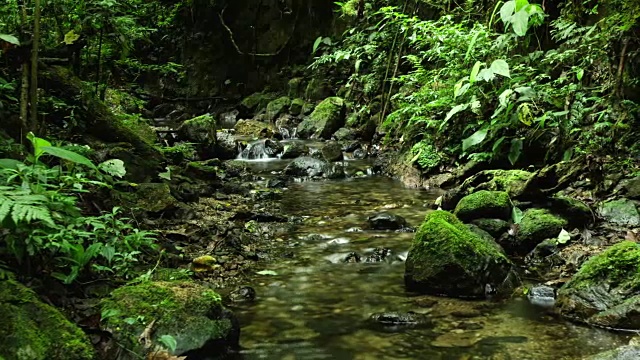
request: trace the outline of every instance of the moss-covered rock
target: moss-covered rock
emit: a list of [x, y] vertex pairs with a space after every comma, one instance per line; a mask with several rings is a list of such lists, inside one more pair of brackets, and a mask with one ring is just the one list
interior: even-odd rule
[[284, 145], [283, 152], [281, 156], [282, 159], [295, 159], [295, 158], [308, 155], [310, 151], [309, 147], [303, 143], [299, 142], [289, 142]]
[[339, 161], [343, 160], [342, 146], [338, 142], [334, 141], [327, 141], [320, 151], [322, 156], [326, 161], [331, 162]]
[[494, 288], [498, 287], [504, 283], [510, 273], [512, 265], [497, 244], [482, 238], [470, 230], [454, 215], [445, 211], [435, 211], [427, 215], [415, 236], [405, 266], [405, 284], [409, 290], [423, 293], [452, 296], [481, 298], [485, 296], [486, 285], [490, 285]]
[[303, 95], [303, 81], [304, 79], [300, 77], [296, 77], [289, 80], [288, 85], [288, 96], [291, 98], [295, 98]]
[[32, 290], [12, 279], [0, 280], [0, 317], [2, 325], [0, 329], [0, 358], [20, 360], [90, 360], [94, 358], [94, 350], [86, 335], [76, 326], [70, 322], [55, 308], [42, 302]]
[[471, 223], [477, 226], [487, 232], [495, 238], [498, 238], [509, 230], [510, 226], [509, 222], [501, 219], [491, 219], [481, 218], [472, 221]]
[[135, 285], [125, 286], [115, 290], [108, 299], [103, 300], [101, 304], [104, 326], [112, 332], [116, 341], [139, 357], [144, 357], [148, 350], [137, 340], [148, 326], [153, 330], [150, 337], [154, 344], [160, 344], [159, 338], [163, 336], [172, 336], [178, 344], [172, 354], [179, 355], [187, 353], [193, 356], [197, 353], [212, 356], [223, 353], [230, 347], [237, 347], [239, 334], [238, 324], [233, 315], [222, 306], [221, 297], [214, 291], [196, 283], [183, 281], [181, 282], [147, 282]]
[[594, 214], [591, 210], [588, 205], [581, 201], [567, 196], [558, 195], [549, 199], [549, 206], [550, 210], [568, 220], [570, 226], [581, 227], [594, 221]]
[[205, 114], [200, 116], [184, 121], [178, 129], [178, 133], [182, 141], [197, 143], [202, 143], [206, 144], [215, 143], [216, 137], [216, 122], [212, 115], [208, 114]]
[[583, 264], [578, 273], [558, 291], [558, 308], [560, 313], [570, 318], [591, 324], [622, 329], [640, 330], [640, 244], [629, 241], [623, 241], [611, 247], [602, 253], [593, 257]]
[[626, 193], [626, 196], [631, 199], [640, 200], [640, 176], [638, 176], [628, 181], [623, 187]]
[[240, 111], [239, 116], [244, 117], [252, 117], [264, 109], [265, 109], [269, 102], [276, 99], [277, 95], [273, 93], [258, 92], [248, 96], [241, 101], [239, 109]]
[[177, 206], [178, 202], [171, 194], [169, 184], [165, 183], [143, 183], [137, 185], [133, 203], [128, 205], [132, 207], [137, 208], [154, 213], [169, 210]]
[[640, 226], [640, 215], [633, 201], [624, 198], [610, 201], [601, 204], [598, 210], [600, 215], [604, 220], [616, 225], [623, 226], [629, 226], [631, 227]]
[[302, 109], [302, 115], [308, 115], [312, 113], [315, 109], [316, 105], [313, 103], [309, 102], [305, 102]]
[[329, 139], [334, 132], [344, 125], [346, 107], [343, 99], [336, 97], [332, 97], [324, 100], [317, 106], [311, 115], [300, 123], [297, 129], [297, 132], [300, 137], [311, 137], [316, 138]]
[[212, 160], [202, 161], [198, 161], [188, 162], [186, 170], [184, 174], [192, 178], [208, 181], [215, 180], [217, 176], [218, 171], [221, 164], [216, 158]]
[[305, 99], [312, 101], [318, 101], [324, 99], [330, 95], [330, 88], [328, 84], [324, 81], [318, 78], [314, 78], [309, 81], [305, 90]]
[[305, 105], [305, 101], [303, 99], [299, 98], [295, 98], [295, 99], [291, 101], [291, 104], [289, 108], [289, 113], [294, 116], [297, 116], [301, 114]]
[[568, 221], [556, 215], [545, 209], [530, 209], [525, 212], [517, 232], [516, 236], [511, 238], [507, 243], [502, 244], [509, 252], [513, 252], [519, 254], [526, 254], [530, 252], [540, 243], [545, 239], [556, 238], [564, 227], [568, 226]]
[[270, 122], [275, 121], [279, 115], [283, 114], [284, 112], [288, 110], [291, 104], [291, 101], [289, 97], [283, 96], [285, 97], [280, 97], [270, 102], [269, 103], [266, 108], [266, 120]]
[[236, 135], [245, 136], [249, 136], [253, 138], [269, 138], [274, 135], [273, 128], [269, 124], [262, 122], [254, 120], [239, 120], [234, 127]]
[[462, 198], [455, 208], [454, 214], [463, 221], [467, 222], [481, 218], [493, 218], [507, 220], [511, 218], [511, 202], [508, 194], [503, 191], [495, 191], [481, 190]]

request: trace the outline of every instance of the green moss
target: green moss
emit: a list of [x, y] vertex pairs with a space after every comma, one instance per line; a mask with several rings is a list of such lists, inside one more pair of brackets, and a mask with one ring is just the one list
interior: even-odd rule
[[505, 220], [509, 219], [511, 214], [511, 202], [509, 196], [506, 192], [481, 190], [465, 197], [460, 200], [455, 209], [454, 214], [464, 221], [469, 221], [480, 218], [495, 218]]
[[0, 316], [2, 323], [0, 330], [0, 358], [23, 360], [67, 360], [94, 359], [94, 350], [85, 334], [81, 330], [66, 319], [58, 310], [40, 301], [34, 292], [23, 285], [14, 280], [1, 280], [0, 285]]
[[106, 327], [114, 332], [115, 337], [128, 349], [133, 351], [139, 355], [144, 355], [144, 350], [137, 340], [139, 336], [149, 323], [155, 320], [153, 340], [163, 335], [169, 335], [174, 337], [178, 343], [176, 353], [197, 349], [201, 347], [208, 341], [214, 339], [223, 339], [228, 335], [232, 325], [230, 320], [220, 318], [223, 309], [220, 296], [212, 290], [191, 282], [179, 281], [181, 282], [149, 282], [123, 287], [115, 290], [110, 297], [102, 302], [103, 321]]
[[135, 201], [133, 204], [128, 204], [132, 207], [139, 208], [151, 212], [159, 212], [175, 206], [177, 204], [177, 200], [171, 195], [169, 184], [163, 183], [142, 183], [137, 186], [137, 189], [134, 197]]
[[129, 130], [137, 135], [148, 144], [153, 144], [157, 141], [157, 137], [155, 132], [148, 123], [137, 114], [116, 114], [115, 118], [120, 122], [121, 126]]
[[471, 223], [486, 231], [494, 237], [497, 238], [504, 233], [508, 231], [510, 226], [508, 222], [504, 220], [498, 219], [491, 219], [482, 218], [471, 221], [473, 222]]
[[533, 173], [521, 170], [489, 170], [485, 172], [493, 176], [492, 180], [495, 184], [495, 188], [493, 190], [505, 191], [513, 198], [514, 198], [522, 194], [526, 182], [533, 177]]
[[621, 287], [626, 290], [635, 291], [640, 291], [640, 244], [629, 241], [623, 241], [611, 247], [602, 253], [591, 258], [583, 264], [579, 271], [565, 286], [566, 288], [578, 287], [586, 287], [594, 283], [601, 283], [605, 281], [609, 283], [614, 287]]
[[296, 116], [301, 114], [305, 105], [305, 101], [301, 98], [297, 98], [292, 101], [290, 106], [289, 109], [289, 113], [292, 115]]
[[303, 137], [314, 136], [314, 137], [326, 139], [330, 138], [332, 134], [344, 125], [345, 117], [345, 103], [343, 99], [338, 97], [332, 97], [326, 99], [319, 104], [307, 119], [304, 120], [298, 127], [298, 134]]
[[266, 107], [268, 103], [276, 98], [276, 95], [272, 93], [257, 92], [257, 93], [252, 94], [247, 97], [241, 102], [241, 106], [245, 107], [248, 110], [253, 112], [254, 114], [260, 111]]
[[236, 123], [235, 128], [235, 134], [242, 136], [249, 136], [253, 138], [261, 138], [259, 137], [267, 138], [272, 137], [273, 133], [272, 127], [266, 123], [254, 120], [241, 120]]
[[551, 213], [545, 209], [531, 209], [525, 212], [518, 231], [518, 236], [522, 238], [538, 238], [540, 243], [544, 239], [557, 237], [563, 227], [567, 226], [567, 221]]
[[426, 173], [428, 173], [440, 166], [445, 158], [440, 153], [428, 140], [422, 140], [414, 145], [407, 154], [406, 159], [410, 164], [416, 164]]
[[200, 116], [184, 121], [180, 127], [179, 132], [190, 141], [193, 141], [203, 143], [212, 143], [216, 141], [216, 121], [211, 114], [205, 114]]
[[267, 105], [266, 112], [266, 116], [268, 121], [273, 121], [280, 115], [284, 113], [288, 109], [291, 104], [291, 101], [289, 97], [284, 96], [272, 101]]
[[424, 281], [437, 275], [454, 264], [467, 272], [472, 273], [488, 261], [510, 263], [505, 255], [494, 245], [484, 240], [470, 230], [454, 215], [446, 211], [439, 210], [428, 214], [416, 234], [409, 255], [408, 263], [414, 262], [421, 267], [419, 271], [413, 273], [414, 281]]

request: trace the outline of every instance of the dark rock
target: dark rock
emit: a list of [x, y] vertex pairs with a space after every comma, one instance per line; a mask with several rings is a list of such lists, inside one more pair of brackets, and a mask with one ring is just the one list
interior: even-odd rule
[[530, 287], [526, 295], [527, 299], [532, 305], [544, 308], [553, 308], [555, 304], [555, 300], [556, 296], [555, 293], [555, 289], [548, 286], [542, 285], [538, 285]]
[[599, 216], [606, 221], [619, 226], [624, 226], [635, 227], [640, 226], [640, 215], [633, 201], [624, 198], [621, 199], [610, 201], [601, 204], [598, 210]]
[[416, 234], [405, 265], [405, 284], [408, 290], [422, 293], [460, 297], [482, 298], [486, 296], [485, 291], [487, 285], [502, 292], [510, 290], [501, 287], [506, 281], [512, 272], [512, 264], [496, 244], [481, 238], [470, 230], [457, 218], [452, 214], [445, 211], [435, 211], [428, 214], [423, 223]]
[[333, 134], [332, 138], [338, 141], [352, 140], [356, 139], [358, 135], [356, 131], [352, 129], [343, 127], [339, 129]]
[[549, 199], [549, 207], [553, 213], [557, 214], [569, 221], [569, 226], [582, 227], [594, 221], [594, 214], [587, 204], [581, 201], [567, 196], [556, 196]]
[[288, 96], [292, 98], [295, 98], [303, 95], [303, 81], [304, 79], [300, 77], [296, 77], [289, 80], [288, 85]]
[[284, 170], [284, 174], [293, 176], [308, 177], [316, 177], [323, 176], [329, 178], [344, 177], [344, 172], [342, 168], [332, 166], [326, 162], [321, 160], [309, 157], [299, 157], [291, 162]]
[[262, 110], [265, 109], [269, 102], [270, 102], [276, 98], [276, 95], [272, 93], [261, 93], [255, 93], [243, 99], [239, 107], [239, 116], [244, 117], [253, 117]]
[[226, 132], [219, 132], [217, 135], [217, 142], [215, 148], [215, 153], [217, 158], [223, 160], [228, 160], [236, 158], [238, 154], [238, 142], [233, 135], [225, 131]]
[[608, 351], [601, 353], [585, 358], [585, 360], [635, 360], [640, 359], [640, 345], [626, 345], [613, 350]]
[[353, 153], [353, 157], [356, 159], [364, 159], [367, 157], [367, 153], [364, 149], [360, 148], [358, 149], [356, 149]]
[[297, 116], [301, 114], [303, 110], [305, 104], [304, 100], [300, 98], [297, 98], [292, 101], [290, 106], [289, 109], [289, 113], [294, 116]]
[[305, 119], [298, 125], [297, 132], [298, 136], [304, 138], [308, 137], [324, 139], [329, 139], [334, 132], [344, 125], [346, 107], [343, 99], [336, 97], [332, 97], [324, 100], [318, 105], [310, 116]]
[[250, 144], [244, 149], [240, 155], [242, 159], [258, 159], [273, 158], [284, 151], [284, 146], [277, 140], [266, 139], [254, 142]]
[[624, 241], [611, 247], [602, 253], [593, 257], [583, 264], [577, 274], [558, 291], [558, 297], [557, 301], [559, 312], [563, 315], [575, 320], [594, 325], [609, 327], [619, 329], [640, 330], [640, 264], [640, 244], [629, 241]]
[[270, 102], [269, 103], [266, 108], [266, 121], [272, 122], [276, 120], [279, 116], [289, 109], [291, 104], [291, 100], [287, 97], [281, 97], [277, 99]]
[[293, 159], [299, 157], [308, 155], [310, 151], [309, 147], [303, 143], [297, 141], [287, 142], [284, 148], [281, 158], [284, 159]]
[[326, 161], [331, 162], [339, 161], [343, 160], [342, 146], [337, 142], [333, 141], [329, 141], [321, 148], [321, 153], [323, 157]]
[[481, 190], [466, 196], [460, 200], [455, 209], [454, 214], [461, 220], [467, 222], [481, 218], [493, 218], [507, 220], [511, 219], [511, 202], [508, 193], [500, 191], [493, 191]]
[[132, 206], [152, 213], [157, 213], [175, 208], [178, 204], [177, 200], [171, 195], [171, 191], [169, 185], [165, 183], [143, 183], [136, 186], [135, 200]]
[[471, 223], [477, 226], [488, 233], [495, 238], [499, 238], [500, 236], [508, 231], [510, 226], [508, 222], [504, 220], [498, 219], [487, 219], [483, 218], [481, 219], [477, 219], [472, 221]]
[[628, 181], [624, 186], [624, 191], [626, 192], [626, 196], [630, 199], [636, 200], [640, 200], [640, 176], [638, 176]]
[[229, 300], [235, 303], [252, 302], [256, 299], [256, 290], [249, 286], [241, 286], [232, 291], [229, 295]]
[[288, 182], [286, 178], [282, 178], [278, 177], [279, 178], [270, 178], [267, 182], [267, 187], [270, 188], [285, 188], [288, 186]]
[[369, 217], [367, 220], [370, 228], [376, 230], [398, 230], [403, 228], [407, 226], [406, 220], [401, 216], [389, 213], [380, 213]]
[[348, 254], [343, 261], [343, 262], [348, 263], [357, 263], [361, 262], [361, 256], [355, 252], [352, 252]]
[[380, 247], [374, 249], [372, 254], [366, 257], [364, 261], [364, 262], [369, 263], [383, 262], [386, 259], [391, 255], [391, 250], [386, 248], [380, 248]]
[[213, 160], [197, 161], [189, 162], [185, 171], [185, 175], [190, 176], [188, 177], [202, 180], [209, 181], [217, 179], [217, 174], [222, 163], [217, 159], [211, 159]]
[[345, 152], [352, 153], [358, 149], [359, 149], [363, 146], [362, 145], [359, 141], [350, 141], [352, 142], [348, 142], [343, 148]]
[[196, 144], [197, 151], [201, 158], [208, 159], [215, 157], [216, 137], [216, 121], [210, 114], [206, 114], [183, 122], [177, 131], [179, 140]]
[[307, 85], [305, 92], [305, 99], [313, 101], [317, 101], [327, 98], [331, 93], [331, 89], [329, 85], [324, 81], [320, 79], [316, 78], [312, 78]]

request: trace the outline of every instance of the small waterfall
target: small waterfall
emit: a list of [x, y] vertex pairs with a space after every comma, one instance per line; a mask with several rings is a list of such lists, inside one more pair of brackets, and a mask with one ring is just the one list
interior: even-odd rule
[[259, 160], [272, 158], [276, 158], [280, 154], [281, 154], [284, 148], [282, 144], [277, 141], [268, 139], [264, 140], [261, 140], [251, 143], [239, 154], [238, 159], [245, 160]]

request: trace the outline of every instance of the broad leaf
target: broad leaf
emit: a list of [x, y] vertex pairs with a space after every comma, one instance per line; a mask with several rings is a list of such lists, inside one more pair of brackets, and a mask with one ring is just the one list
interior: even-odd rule
[[515, 12], [517, 12], [527, 7], [528, 4], [529, 6], [529, 1], [527, 0], [515, 0]]
[[317, 38], [314, 43], [312, 53], [313, 55], [316, 52], [319, 46], [322, 42], [323, 41], [323, 37], [321, 36]]
[[509, 89], [508, 89], [504, 91], [499, 95], [499, 102], [501, 106], [506, 107], [510, 101], [510, 98], [513, 93], [513, 90]]
[[514, 224], [520, 224], [522, 220], [524, 215], [522, 210], [517, 207], [514, 206], [512, 210], [512, 220]]
[[40, 148], [43, 152], [56, 157], [73, 162], [74, 163], [81, 164], [89, 167], [93, 169], [97, 169], [97, 167], [87, 158], [77, 153], [62, 148], [50, 146], [45, 146]]
[[525, 101], [532, 100], [536, 95], [536, 94], [535, 90], [531, 87], [525, 86], [527, 87], [519, 87], [514, 89], [514, 91], [518, 93], [520, 96], [518, 100], [519, 101]]
[[469, 105], [470, 104], [461, 104], [454, 106], [447, 114], [444, 121], [445, 123], [449, 120], [455, 115], [460, 112], [465, 110], [468, 109]]
[[519, 36], [525, 36], [528, 29], [529, 17], [529, 12], [523, 9], [517, 12], [516, 12], [512, 19], [512, 23], [514, 32]]
[[563, 228], [557, 238], [557, 243], [560, 244], [565, 244], [572, 239], [569, 233], [564, 229]]
[[112, 159], [103, 162], [97, 166], [99, 169], [108, 174], [115, 177], [121, 178], [127, 174], [126, 169], [122, 160], [118, 159]]
[[20, 45], [20, 42], [18, 38], [12, 35], [8, 34], [0, 34], [0, 40], [16, 45]]
[[456, 98], [463, 95], [467, 92], [470, 87], [470, 84], [463, 81], [459, 81], [454, 87], [454, 98]]
[[80, 35], [76, 34], [73, 29], [67, 33], [65, 35], [63, 42], [67, 45], [71, 45], [80, 38]]
[[509, 150], [508, 158], [511, 164], [514, 165], [520, 157], [523, 145], [522, 139], [513, 139], [511, 143], [510, 152]]
[[584, 69], [581, 68], [577, 71], [576, 76], [578, 80], [578, 81], [582, 81], [584, 74]]
[[158, 341], [162, 344], [169, 350], [172, 352], [174, 352], [177, 346], [177, 341], [173, 336], [169, 335], [163, 335], [158, 338]]
[[500, 14], [502, 22], [506, 25], [510, 23], [511, 22], [511, 18], [514, 14], [516, 5], [515, 0], [510, 0], [512, 1], [508, 1], [501, 7], [500, 12]]
[[9, 169], [17, 169], [20, 164], [24, 165], [22, 162], [14, 159], [0, 159], [0, 168]]
[[482, 142], [486, 137], [488, 132], [488, 128], [484, 128], [477, 131], [473, 134], [467, 138], [463, 140], [462, 145], [462, 150], [465, 151], [470, 148]]
[[480, 66], [484, 63], [478, 61], [478, 62], [475, 63], [473, 67], [470, 75], [469, 78], [470, 83], [473, 84], [476, 80], [477, 77], [480, 70]]
[[27, 135], [28, 140], [29, 139], [32, 144], [34, 148], [34, 155], [37, 160], [44, 152], [42, 149], [44, 147], [50, 147], [52, 144], [48, 141], [44, 139], [37, 137], [31, 132], [30, 131]]
[[485, 68], [480, 71], [477, 76], [477, 80], [483, 80], [487, 82], [488, 82], [492, 81], [495, 77], [495, 75], [491, 69], [487, 69]]
[[495, 74], [501, 75], [505, 77], [510, 78], [510, 72], [508, 63], [504, 60], [500, 59], [494, 61], [491, 65], [490, 70]]

